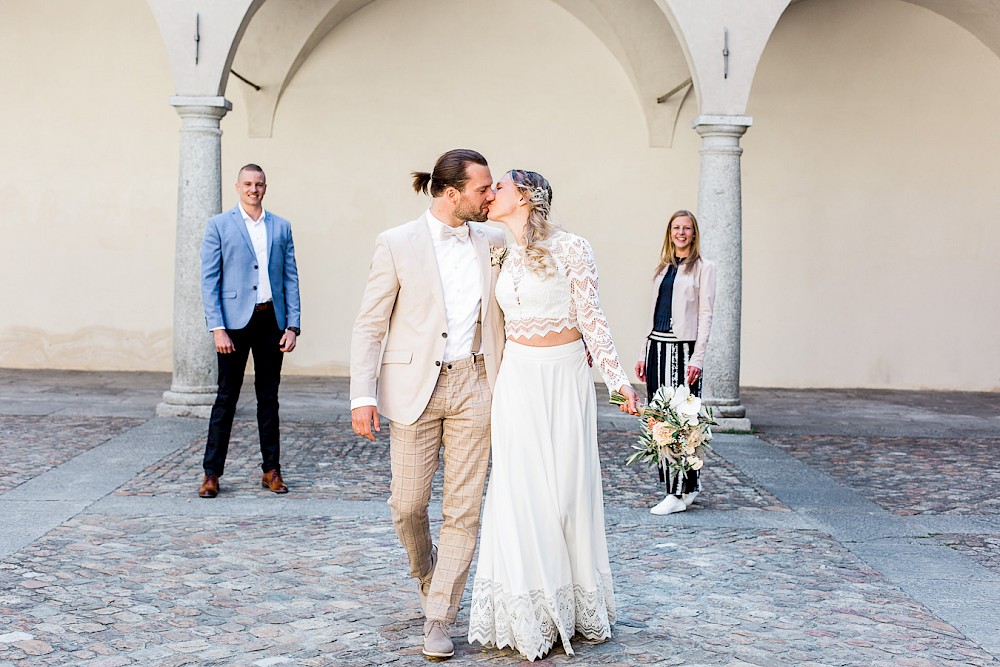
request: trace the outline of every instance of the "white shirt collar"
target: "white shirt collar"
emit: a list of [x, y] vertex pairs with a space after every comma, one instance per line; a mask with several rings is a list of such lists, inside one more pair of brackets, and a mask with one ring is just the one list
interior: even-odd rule
[[255, 224], [263, 221], [266, 215], [266, 211], [261, 207], [261, 214], [258, 220], [254, 221], [252, 217], [246, 212], [242, 205], [242, 201], [238, 205], [241, 214], [245, 222], [249, 224]]

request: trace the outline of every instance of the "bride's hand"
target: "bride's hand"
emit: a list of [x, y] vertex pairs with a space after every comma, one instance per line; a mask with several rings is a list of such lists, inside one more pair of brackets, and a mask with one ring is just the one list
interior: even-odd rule
[[620, 405], [620, 411], [628, 413], [632, 415], [639, 415], [638, 402], [638, 396], [630, 384], [623, 384], [619, 391], [628, 401], [624, 404]]

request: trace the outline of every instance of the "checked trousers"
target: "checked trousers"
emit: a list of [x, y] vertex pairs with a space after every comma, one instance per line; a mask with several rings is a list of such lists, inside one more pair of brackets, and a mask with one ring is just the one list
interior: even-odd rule
[[389, 503], [396, 532], [408, 555], [411, 575], [419, 580], [427, 577], [431, 570], [432, 538], [430, 532], [428, 510], [433, 478], [441, 460], [444, 464], [442, 508], [443, 520], [438, 546], [438, 557], [431, 581], [426, 610], [426, 619], [453, 623], [457, 615], [478, 538], [481, 506], [490, 456], [490, 419], [491, 395], [482, 356], [470, 356], [462, 360], [444, 363], [427, 407], [415, 423], [408, 425], [390, 421], [390, 452], [392, 477]]

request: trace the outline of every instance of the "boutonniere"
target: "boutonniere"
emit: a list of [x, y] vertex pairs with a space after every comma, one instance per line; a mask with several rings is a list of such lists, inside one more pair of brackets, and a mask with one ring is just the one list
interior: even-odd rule
[[490, 247], [490, 261], [492, 266], [501, 266], [509, 253], [509, 249], [505, 246], [500, 247]]

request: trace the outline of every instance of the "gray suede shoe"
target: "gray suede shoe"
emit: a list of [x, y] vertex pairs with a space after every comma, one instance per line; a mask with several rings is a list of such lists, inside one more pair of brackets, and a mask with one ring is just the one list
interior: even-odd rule
[[436, 620], [430, 620], [425, 622], [424, 629], [424, 644], [423, 653], [425, 656], [437, 658], [449, 658], [454, 655], [454, 645], [449, 635], [449, 627], [444, 621]]

